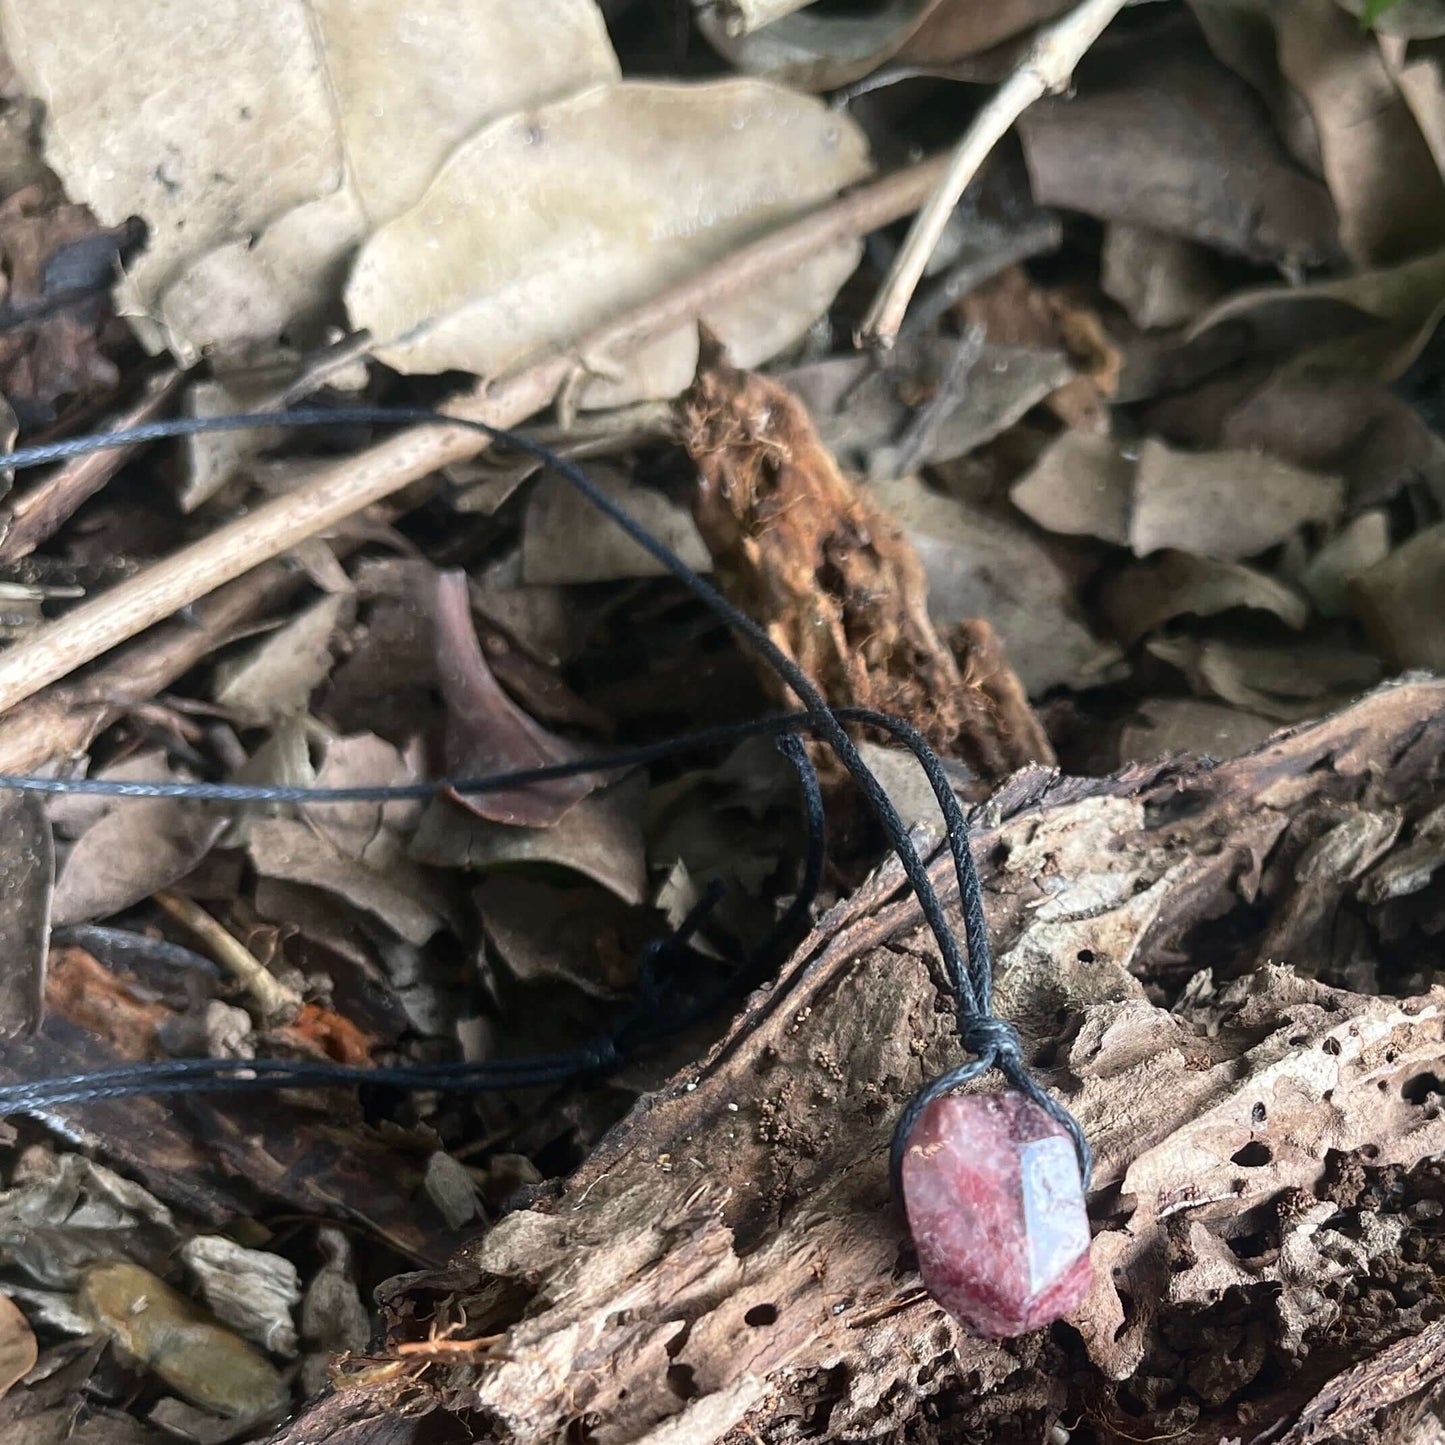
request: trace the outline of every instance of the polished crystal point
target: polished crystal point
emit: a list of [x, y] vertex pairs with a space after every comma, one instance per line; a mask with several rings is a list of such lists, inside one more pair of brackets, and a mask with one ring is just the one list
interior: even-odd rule
[[1082, 1302], [1090, 1284], [1089, 1228], [1075, 1146], [1063, 1126], [1022, 1093], [1012, 1092], [945, 1096], [926, 1106], [909, 1137], [902, 1165], [903, 1199], [925, 1286], [945, 1309], [980, 1335], [998, 1339], [1023, 1334], [1069, 1313]]

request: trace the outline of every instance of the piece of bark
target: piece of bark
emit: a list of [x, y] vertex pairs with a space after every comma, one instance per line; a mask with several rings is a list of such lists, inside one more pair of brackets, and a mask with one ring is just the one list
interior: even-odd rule
[[[887, 1188], [888, 1134], [907, 1095], [961, 1057], [933, 948], [892, 861], [825, 917], [770, 989], [755, 994], [713, 1051], [638, 1104], [560, 1191], [506, 1217], [442, 1272], [403, 1277], [381, 1291], [396, 1369], [414, 1368], [427, 1340], [477, 1339], [473, 1360], [408, 1376], [426, 1398], [501, 1443], [561, 1440], [579, 1419], [598, 1445], [726, 1440], [914, 1438], [946, 1421], [940, 1439], [1040, 1440], [1059, 1419], [1115, 1420], [1131, 1436], [1162, 1434], [1200, 1444], [1284, 1428], [1331, 1377], [1428, 1322], [1445, 1259], [1445, 1172], [1431, 1161], [1445, 1146], [1437, 1088], [1445, 1069], [1445, 993], [1371, 998], [1320, 982], [1350, 965], [1329, 940], [1295, 972], [1267, 965], [1263, 918], [1290, 904], [1308, 847], [1341, 812], [1408, 815], [1404, 836], [1445, 782], [1445, 682], [1385, 687], [1335, 718], [1277, 735], [1253, 754], [1217, 766], [1177, 761], [1090, 780], [1024, 771], [995, 795], [975, 836], [997, 959], [998, 1010], [1019, 1025], [1038, 1075], [1074, 1109], [1094, 1144], [1094, 1292], [1072, 1323], [1006, 1343], [971, 1339], [924, 1295]], [[1348, 868], [1336, 870], [1336, 916], [1371, 916]], [[948, 900], [951, 866], [936, 856], [930, 872]]]
[[[832, 705], [869, 707], [907, 719], [942, 753], [961, 758], [985, 778], [998, 778], [1030, 762], [1052, 762], [1052, 752], [990, 633], [976, 667], [970, 652], [961, 667], [929, 619], [923, 567], [902, 531], [863, 490], [847, 479], [822, 444], [803, 404], [776, 381], [730, 366], [714, 343], [708, 343], [696, 382], [681, 404], [685, 444], [701, 475], [694, 508], [700, 531], [714, 557], [719, 584], [814, 681]], [[794, 702], [775, 674], [768, 677], [784, 703]]]

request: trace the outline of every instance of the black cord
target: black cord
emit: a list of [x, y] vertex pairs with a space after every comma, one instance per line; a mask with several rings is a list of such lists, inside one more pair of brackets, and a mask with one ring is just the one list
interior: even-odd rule
[[[563, 478], [746, 641], [802, 702], [808, 728], [826, 741], [861, 789], [899, 859], [941, 953], [954, 997], [962, 1040], [976, 1059], [922, 1089], [901, 1115], [891, 1148], [895, 1173], [913, 1123], [929, 1101], [992, 1067], [1070, 1130], [1087, 1188], [1091, 1164], [1090, 1148], [1077, 1121], [1033, 1079], [1025, 1067], [1017, 1031], [991, 1015], [991, 956], [979, 882], [969, 848], [966, 820], [936, 756], [914, 729], [900, 720], [875, 715], [868, 720], [903, 740], [923, 765], [943, 811], [960, 892], [968, 956], [961, 952], [935, 888], [899, 814], [845, 730], [846, 713], [835, 714], [805, 672], [771, 640], [765, 629], [725, 597], [597, 487], [575, 463], [523, 435], [482, 422], [419, 408], [346, 406], [167, 420], [20, 449], [0, 458], [3, 465], [15, 470], [123, 445], [210, 432], [270, 427], [308, 427], [364, 424], [454, 427], [480, 433], [531, 457]], [[568, 774], [537, 768], [509, 777], [508, 785]], [[13, 775], [0, 779], [0, 786], [29, 786], [29, 780]], [[497, 787], [505, 785], [495, 778], [462, 782]], [[600, 765], [591, 758], [574, 769], [585, 772]], [[770, 732], [778, 720], [763, 720], [758, 732]], [[184, 785], [219, 790], [233, 785]], [[6, 1107], [6, 1093], [0, 1090], [0, 1111]], [[418, 785], [424, 797], [436, 787]]]

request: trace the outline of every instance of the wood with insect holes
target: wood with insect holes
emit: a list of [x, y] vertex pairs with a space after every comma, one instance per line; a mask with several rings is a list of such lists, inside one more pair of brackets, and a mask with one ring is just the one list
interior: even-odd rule
[[[230, 581], [439, 468], [474, 456], [490, 444], [480, 433], [428, 426], [411, 429], [325, 468], [306, 484], [261, 506], [42, 627], [0, 656], [0, 713]], [[457, 417], [512, 427], [548, 405], [578, 368], [577, 356], [596, 364], [685, 324], [719, 301], [803, 262], [830, 241], [865, 234], [912, 211], [932, 189], [944, 163], [939, 159], [924, 162], [864, 186], [753, 242], [583, 337], [570, 352], [549, 355], [495, 383], [484, 382], [449, 408]]]
[[1128, 0], [1083, 0], [1082, 4], [1055, 23], [1041, 30], [1019, 65], [980, 110], [952, 152], [936, 190], [917, 216], [858, 331], [859, 344], [891, 347], [897, 336], [909, 303], [963, 193], [1001, 139], [1025, 110], [1046, 94], [1066, 88], [1077, 64]]
[[[485, 1360], [413, 1377], [426, 1402], [484, 1427], [498, 1445], [555, 1442], [581, 1417], [599, 1441], [781, 1440], [803, 1419], [811, 1442], [908, 1437], [938, 1427], [946, 1438], [1041, 1439], [1061, 1419], [1127, 1417], [1131, 1436], [1168, 1438], [1177, 1392], [1201, 1413], [1195, 1440], [1256, 1436], [1295, 1416], [1316, 1388], [1318, 1338], [1334, 1371], [1375, 1356], [1379, 1339], [1417, 1330], [1420, 1307], [1369, 1286], [1364, 1240], [1396, 1241], [1385, 1274], [1439, 1246], [1435, 1217], [1408, 1204], [1411, 1181], [1439, 1192], [1445, 1117], [1411, 1099], [1421, 1079], [1445, 1077], [1445, 990], [1402, 998], [1360, 994], [1312, 980], [1308, 968], [1354, 977], [1359, 931], [1338, 926], [1370, 897], [1369, 869], [1393, 857], [1335, 848], [1330, 875], [1312, 845], [1353, 820], [1404, 814], [1389, 849], [1403, 850], [1445, 784], [1445, 680], [1387, 686], [1327, 720], [1280, 733], [1249, 755], [1217, 765], [1177, 758], [1087, 780], [1028, 769], [997, 791], [974, 841], [996, 950], [998, 1012], [1019, 1025], [1031, 1065], [1082, 1121], [1095, 1148], [1091, 1293], [1065, 1327], [999, 1343], [970, 1337], [924, 1295], [889, 1192], [888, 1139], [904, 1099], [963, 1057], [931, 940], [893, 860], [823, 918], [770, 988], [754, 993], [718, 1044], [642, 1099], [565, 1184], [508, 1214], [439, 1273], [402, 1278], [381, 1290], [388, 1354], [413, 1363], [412, 1343], [455, 1321], [488, 1346]], [[1305, 904], [1293, 971], [1274, 965], [1262, 910], [1288, 916]], [[321, 1437], [332, 1407], [324, 1403], [277, 1435], [275, 1445]], [[1178, 1367], [1163, 1402], [1136, 1389], [1165, 1349]], [[1234, 1248], [1249, 1220], [1271, 1221], [1280, 1246], [1261, 1255]], [[1226, 1287], [1250, 1301], [1251, 1352], [1216, 1298]], [[1343, 1180], [1376, 1168], [1391, 1188], [1343, 1193], [1325, 1183], [1337, 1163]], [[929, 862], [936, 886], [951, 904], [952, 864], [944, 853]], [[347, 1437], [355, 1445], [391, 1440], [380, 1422]], [[1228, 1396], [1213, 1371], [1248, 1365]], [[1218, 958], [1218, 976], [1196, 975], [1204, 945]], [[1362, 1292], [1319, 1292], [1354, 1278]], [[1313, 910], [1315, 887], [1336, 911]]]

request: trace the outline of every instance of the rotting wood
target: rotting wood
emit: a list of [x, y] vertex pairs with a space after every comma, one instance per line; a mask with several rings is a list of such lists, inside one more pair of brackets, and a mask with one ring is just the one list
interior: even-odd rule
[[965, 760], [985, 779], [996, 779], [1025, 764], [1053, 762], [1052, 749], [990, 627], [980, 622], [960, 631], [958, 659], [929, 620], [924, 569], [907, 537], [864, 488], [846, 478], [820, 439], [803, 403], [778, 382], [729, 365], [715, 341], [705, 338], [698, 377], [681, 404], [683, 440], [702, 477], [693, 505], [699, 529], [713, 554], [720, 586], [804, 669], [834, 706], [862, 706], [905, 718], [941, 753]]
[[[580, 1430], [594, 1442], [870, 1439], [942, 1418], [949, 1438], [1041, 1439], [1061, 1417], [1202, 1445], [1288, 1425], [1323, 1381], [1433, 1321], [1445, 1271], [1445, 1171], [1427, 1161], [1445, 1148], [1445, 1125], [1426, 1088], [1445, 1074], [1445, 990], [1392, 1001], [1319, 982], [1359, 966], [1344, 914], [1380, 923], [1366, 883], [1391, 857], [1340, 853], [1335, 916], [1321, 920], [1294, 972], [1261, 959], [1262, 913], [1288, 905], [1304, 858], [1350, 820], [1402, 811], [1401, 848], [1445, 787], [1445, 682], [1415, 681], [1382, 689], [1331, 719], [1280, 734], [1252, 754], [1219, 766], [1179, 759], [1087, 781], [1032, 768], [1005, 784], [983, 812], [976, 840], [998, 961], [999, 1011], [1020, 1023], [1036, 1068], [1081, 1119], [1096, 1145], [1094, 1292], [1073, 1324], [1004, 1344], [969, 1339], [922, 1294], [887, 1188], [887, 1138], [903, 1098], [960, 1056], [935, 957], [893, 862], [825, 916], [773, 986], [753, 996], [713, 1051], [634, 1109], [560, 1191], [506, 1217], [441, 1272], [403, 1277], [382, 1292], [391, 1341], [501, 1335], [484, 1366], [421, 1370], [411, 1379], [441, 1411], [502, 1442], [556, 1441]], [[948, 896], [951, 872], [935, 857], [933, 879]], [[278, 1441], [306, 1439], [306, 1415]], [[361, 1430], [356, 1445], [391, 1438]]]

